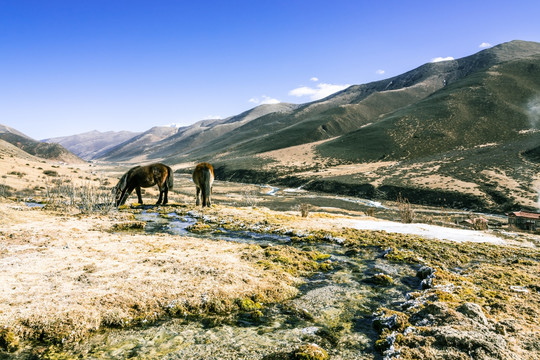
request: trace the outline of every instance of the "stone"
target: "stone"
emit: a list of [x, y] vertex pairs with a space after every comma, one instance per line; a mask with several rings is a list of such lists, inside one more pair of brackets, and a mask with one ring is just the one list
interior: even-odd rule
[[468, 302], [458, 307], [457, 310], [458, 311], [470, 319], [479, 323], [485, 326], [489, 325], [488, 324], [488, 320], [483, 311], [480, 305], [473, 303]]

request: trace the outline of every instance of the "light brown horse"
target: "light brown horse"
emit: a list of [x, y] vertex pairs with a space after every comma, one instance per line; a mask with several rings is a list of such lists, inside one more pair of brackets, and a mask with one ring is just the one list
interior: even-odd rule
[[205, 207], [206, 206], [211, 207], [211, 202], [212, 186], [214, 179], [214, 171], [212, 165], [208, 163], [204, 162], [198, 164], [195, 169], [192, 176], [193, 181], [196, 186], [196, 203], [197, 207], [200, 203], [201, 197], [202, 194], [202, 206]]
[[143, 204], [141, 193], [141, 187], [149, 187], [157, 185], [160, 191], [159, 198], [156, 204], [157, 205], [163, 204], [164, 205], [168, 203], [168, 190], [173, 188], [174, 177], [172, 169], [168, 166], [160, 163], [156, 163], [144, 166], [137, 166], [127, 171], [120, 179], [117, 185], [112, 189], [115, 194], [116, 206], [123, 205], [133, 190], [136, 190], [139, 204]]

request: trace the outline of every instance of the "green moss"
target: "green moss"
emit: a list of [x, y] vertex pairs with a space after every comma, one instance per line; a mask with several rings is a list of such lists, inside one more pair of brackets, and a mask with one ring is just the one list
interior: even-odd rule
[[245, 311], [254, 311], [259, 310], [262, 308], [262, 304], [258, 302], [256, 302], [249, 298], [243, 298], [237, 300], [237, 304], [240, 310]]
[[385, 286], [393, 285], [395, 283], [394, 282], [393, 278], [385, 274], [381, 273], [374, 275], [367, 280], [368, 282], [376, 285]]
[[8, 328], [0, 328], [0, 349], [3, 349], [9, 352], [11, 352], [16, 351], [19, 347], [19, 338]]
[[393, 341], [388, 341], [391, 336], [392, 332], [388, 330], [385, 330], [375, 342], [374, 346], [376, 350], [382, 353], [390, 348], [393, 343], [397, 344], [401, 343], [404, 337], [403, 335], [399, 333], [395, 333]]
[[301, 346], [293, 352], [292, 358], [296, 360], [324, 360], [328, 359], [328, 353], [324, 349], [319, 346], [315, 344], [307, 344]]
[[112, 231], [121, 231], [140, 230], [144, 230], [145, 226], [146, 226], [146, 222], [142, 221], [126, 221], [128, 222], [117, 223], [112, 225]]
[[380, 308], [376, 314], [377, 315], [373, 322], [374, 328], [380, 333], [384, 333], [385, 330], [390, 330], [400, 332], [402, 332], [410, 325], [409, 320], [409, 315], [399, 311], [395, 311], [387, 308]]
[[327, 271], [333, 268], [330, 261], [320, 263], [312, 259], [319, 259], [328, 258], [329, 255], [320, 253], [315, 251], [305, 251], [297, 249], [293, 247], [285, 246], [275, 247], [270, 247], [264, 250], [264, 258], [260, 259], [257, 263], [265, 269], [268, 270], [280, 268], [295, 276], [302, 276], [309, 275], [318, 271]]
[[207, 233], [212, 231], [212, 227], [210, 225], [199, 221], [199, 222], [196, 223], [187, 227], [186, 230], [187, 230], [194, 233]]

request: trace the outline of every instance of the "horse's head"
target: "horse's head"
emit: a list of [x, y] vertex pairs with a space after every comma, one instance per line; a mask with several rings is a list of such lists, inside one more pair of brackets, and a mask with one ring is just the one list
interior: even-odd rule
[[115, 201], [115, 205], [118, 206], [120, 205], [120, 203], [122, 191], [118, 186], [119, 185], [117, 185], [113, 187], [111, 192], [114, 197]]
[[114, 193], [115, 201], [115, 205], [118, 206], [123, 205], [123, 201], [126, 199], [122, 199], [124, 194], [127, 187], [127, 183], [128, 173], [125, 173], [120, 179], [117, 185], [113, 187], [112, 192], [113, 195]]

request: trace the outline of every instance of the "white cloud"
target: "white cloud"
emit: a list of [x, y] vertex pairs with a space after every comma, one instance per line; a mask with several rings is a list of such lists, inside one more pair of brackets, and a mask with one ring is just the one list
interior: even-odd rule
[[450, 57], [437, 57], [432, 59], [431, 62], [433, 63], [445, 61], [454, 60], [454, 58], [449, 56]]
[[215, 120], [222, 119], [222, 117], [218, 115], [208, 115], [202, 120]]
[[281, 102], [277, 99], [269, 97], [270, 96], [263, 95], [260, 99], [256, 97], [254, 98], [249, 99], [249, 102], [252, 103], [259, 105], [260, 104], [277, 104]]
[[289, 91], [289, 95], [298, 97], [309, 96], [311, 100], [315, 101], [326, 97], [334, 93], [343, 90], [351, 85], [343, 85], [333, 84], [321, 83], [316, 85], [318, 86], [315, 88], [304, 86], [299, 87]]
[[314, 82], [318, 82], [320, 80], [316, 77], [312, 77], [310, 80]]
[[379, 69], [376, 71], [376, 74], [381, 75], [385, 73], [385, 70]]
[[488, 48], [493, 46], [490, 43], [486, 42], [482, 42], [479, 46], [479, 48]]

